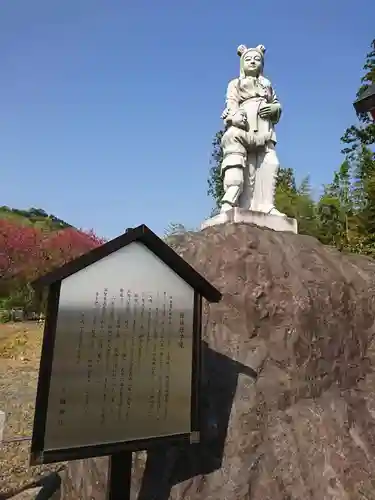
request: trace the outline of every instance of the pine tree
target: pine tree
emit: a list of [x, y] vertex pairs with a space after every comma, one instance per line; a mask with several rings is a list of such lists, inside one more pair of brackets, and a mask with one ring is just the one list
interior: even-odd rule
[[306, 176], [301, 182], [297, 190], [294, 203], [294, 216], [298, 222], [298, 230], [300, 234], [307, 234], [315, 237], [319, 237], [318, 218], [317, 220], [316, 206], [312, 195], [312, 191], [309, 176]]

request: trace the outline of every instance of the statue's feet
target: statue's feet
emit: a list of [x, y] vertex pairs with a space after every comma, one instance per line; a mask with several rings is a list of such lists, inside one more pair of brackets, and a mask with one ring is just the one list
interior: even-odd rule
[[270, 216], [271, 215], [275, 215], [281, 217], [286, 217], [286, 214], [283, 213], [278, 210], [274, 207], [268, 212]]

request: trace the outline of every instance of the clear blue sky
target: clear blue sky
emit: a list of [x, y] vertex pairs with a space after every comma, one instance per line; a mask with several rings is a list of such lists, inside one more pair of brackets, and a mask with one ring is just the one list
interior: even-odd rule
[[212, 204], [206, 193], [212, 135], [219, 129], [227, 81], [238, 75], [239, 65], [236, 48], [242, 43], [252, 46], [262, 43], [267, 47], [266, 74], [274, 85], [284, 108], [284, 114], [278, 128], [279, 155], [282, 166], [296, 169], [298, 180], [309, 174], [316, 188], [329, 181], [342, 160], [339, 139], [345, 128], [356, 120], [352, 104], [358, 87], [365, 55], [374, 36], [375, 0], [321, 0], [258, 0], [230, 2], [222, 0], [191, 0], [187, 2], [167, 0], [2, 0], [0, 6], [0, 173], [1, 205], [21, 208], [40, 207], [79, 227], [92, 228], [101, 236], [114, 237], [128, 227], [144, 223], [159, 234], [172, 221], [195, 227], [209, 215]]

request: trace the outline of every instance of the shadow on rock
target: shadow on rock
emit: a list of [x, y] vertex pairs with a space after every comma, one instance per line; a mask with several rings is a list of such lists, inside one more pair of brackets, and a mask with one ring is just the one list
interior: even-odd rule
[[255, 379], [257, 374], [254, 370], [211, 349], [204, 342], [203, 351], [203, 377], [201, 406], [202, 410], [201, 443], [197, 444], [154, 449], [147, 453], [147, 459], [139, 493], [138, 500], [169, 500], [171, 488], [175, 485], [199, 475], [207, 475], [221, 468], [228, 426], [239, 374], [243, 374]]

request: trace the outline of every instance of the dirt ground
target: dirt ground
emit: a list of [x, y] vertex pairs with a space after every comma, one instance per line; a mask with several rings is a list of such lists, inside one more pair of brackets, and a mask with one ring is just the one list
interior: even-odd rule
[[44, 472], [58, 469], [62, 465], [53, 466], [29, 467], [29, 458], [30, 440], [18, 442], [6, 443], [10, 438], [31, 437], [34, 411], [34, 407], [42, 339], [43, 327], [33, 322], [29, 323], [0, 324], [0, 410], [5, 412], [6, 417], [3, 441], [0, 445], [0, 500], [7, 498], [29, 484]]

